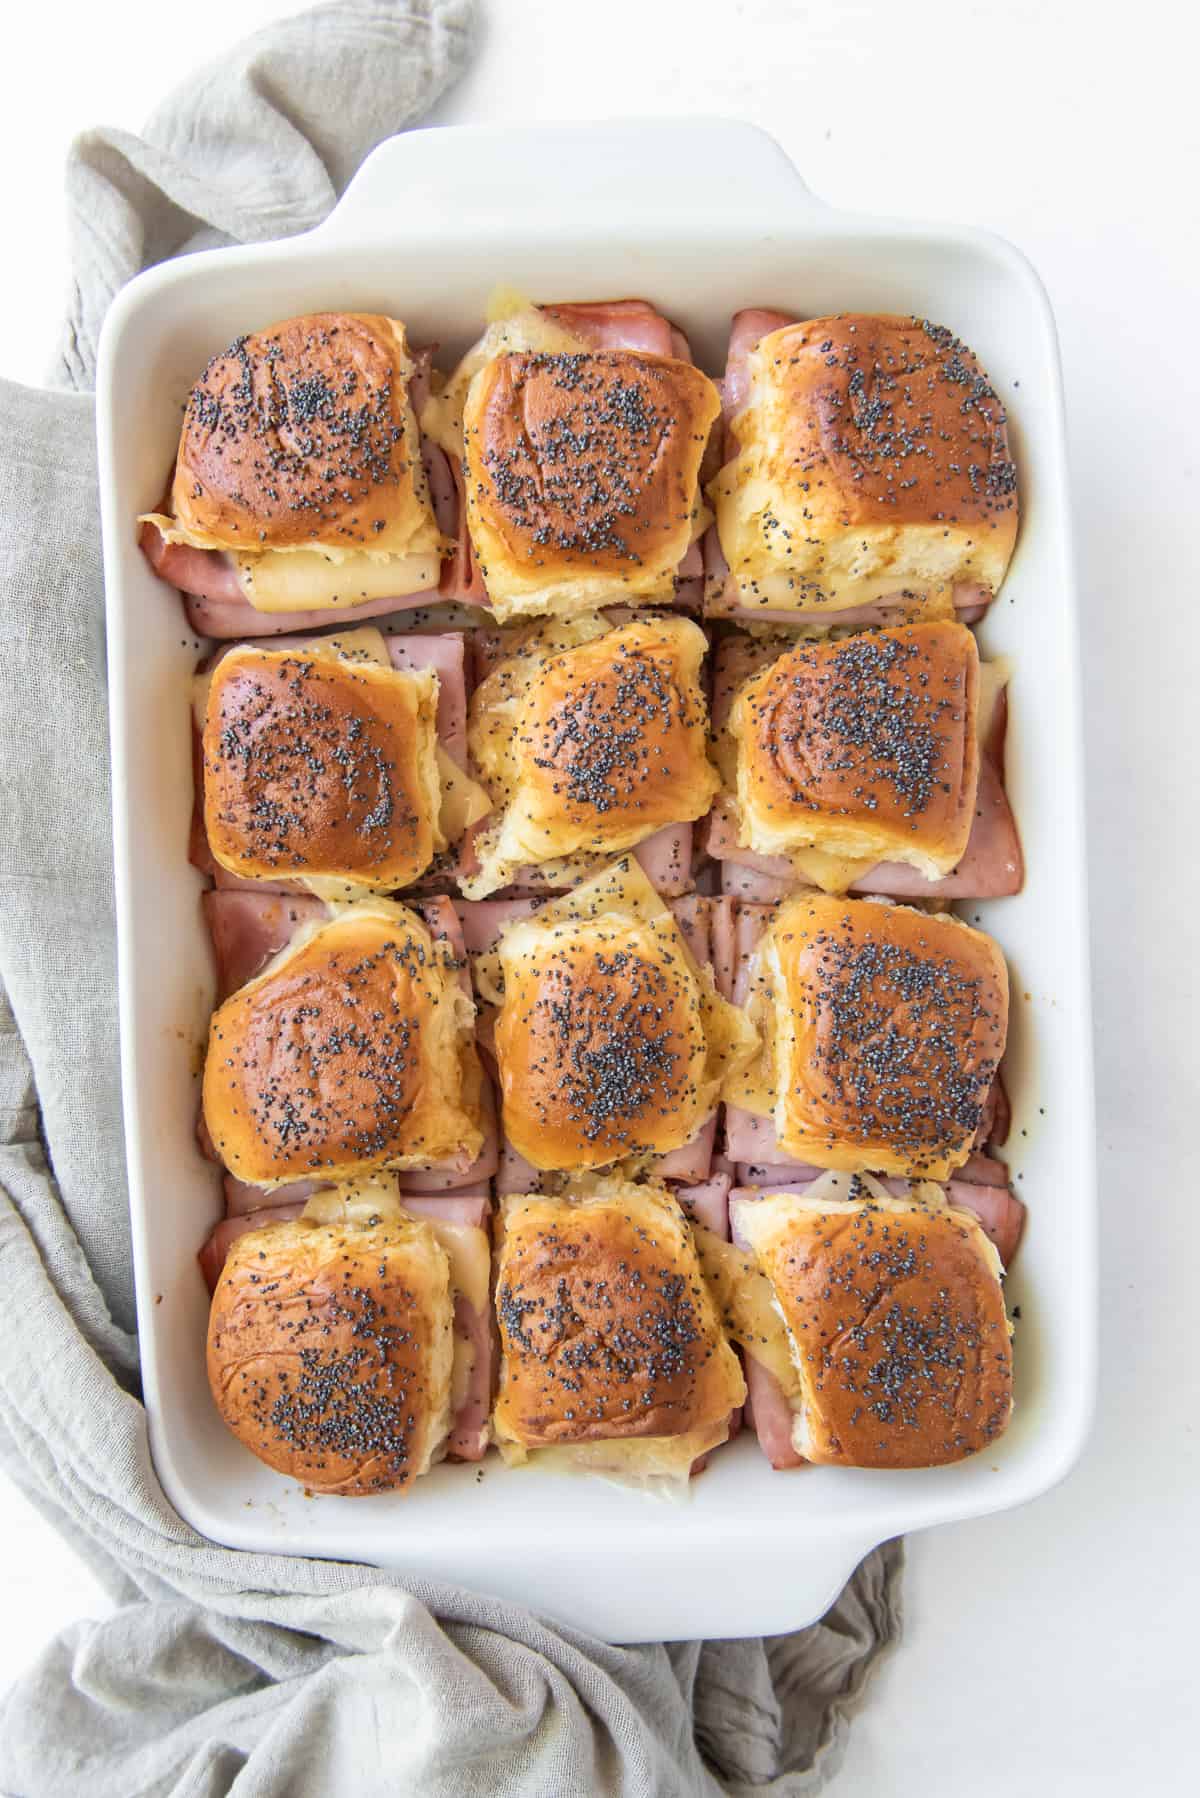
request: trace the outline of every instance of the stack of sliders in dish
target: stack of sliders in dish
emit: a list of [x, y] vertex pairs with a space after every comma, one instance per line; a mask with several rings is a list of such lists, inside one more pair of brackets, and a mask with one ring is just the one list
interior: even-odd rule
[[710, 518], [700, 493], [701, 468], [720, 406], [717, 386], [694, 366], [684, 336], [643, 300], [542, 306], [513, 299], [497, 304], [482, 339], [432, 393], [431, 350], [411, 351], [404, 323], [382, 315], [324, 313], [295, 318], [242, 337], [213, 357], [189, 395], [174, 468], [161, 506], [140, 519], [142, 547], [156, 572], [184, 593], [189, 622], [199, 635], [223, 638], [269, 634], [376, 616], [437, 598], [490, 608], [499, 621], [534, 615], [579, 615], [612, 603], [700, 603], [704, 576], [700, 540]]
[[[167, 504], [141, 523], [150, 560], [185, 589], [194, 626], [220, 639], [195, 680], [196, 803], [190, 857], [214, 882], [203, 901], [218, 968], [199, 1140], [223, 1169], [226, 1215], [201, 1252], [214, 1300], [209, 1366], [221, 1413], [252, 1450], [317, 1491], [403, 1490], [440, 1457], [475, 1458], [494, 1440], [508, 1459], [651, 1482], [688, 1477], [739, 1425], [742, 1402], [772, 1465], [928, 1466], [978, 1450], [1005, 1426], [1012, 1379], [1000, 1279], [1024, 1222], [1002, 1162], [1007, 975], [996, 944], [947, 913], [948, 902], [1019, 891], [1022, 853], [1002, 780], [1008, 669], [981, 660], [970, 625], [1000, 586], [1016, 535], [1017, 501], [1003, 408], [975, 357], [947, 331], [919, 319], [741, 313], [734, 322], [723, 394], [694, 365], [680, 331], [644, 301], [539, 306], [499, 303], [480, 341], [447, 378], [384, 316], [316, 314], [237, 341], [193, 390]], [[275, 1332], [327, 1315], [328, 1357], [303, 1329], [279, 1387], [259, 1375]], [[389, 1394], [412, 1401], [411, 1437], [389, 1452]]]

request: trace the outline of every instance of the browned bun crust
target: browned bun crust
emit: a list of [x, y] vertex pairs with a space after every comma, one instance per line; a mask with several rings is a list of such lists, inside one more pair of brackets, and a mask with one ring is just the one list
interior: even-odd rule
[[804, 1399], [804, 1455], [813, 1462], [879, 1468], [928, 1467], [958, 1460], [993, 1443], [1007, 1425], [1012, 1404], [1012, 1353], [997, 1261], [976, 1221], [954, 1210], [862, 1205], [825, 1211], [814, 1208], [790, 1207], [788, 1225], [757, 1251], [789, 1326]]
[[735, 1358], [725, 1339], [685, 1221], [677, 1205], [660, 1189], [642, 1186], [612, 1197], [512, 1199], [504, 1207], [497, 1271], [496, 1302], [502, 1345], [501, 1381], [495, 1416], [498, 1434], [531, 1448], [566, 1443], [684, 1434], [720, 1420], [743, 1401], [744, 1389]]
[[[634, 830], [645, 836], [665, 825], [695, 818], [707, 810], [716, 782], [707, 759], [707, 709], [700, 683], [700, 665], [705, 646], [701, 631], [687, 619], [636, 619], [606, 636], [548, 658], [527, 687], [515, 744], [530, 822], [543, 821], [553, 849], [601, 850]], [[686, 666], [693, 635], [695, 670]]]
[[296, 650], [268, 651], [245, 645], [223, 658], [213, 673], [203, 737], [204, 824], [214, 857], [227, 870], [245, 877], [340, 876], [380, 890], [398, 889], [421, 876], [442, 840], [436, 829], [435, 693], [394, 670]]
[[206, 1364], [213, 1397], [226, 1425], [259, 1459], [314, 1491], [352, 1496], [407, 1488], [442, 1447], [448, 1420], [453, 1305], [445, 1256], [427, 1224], [410, 1220], [357, 1228], [316, 1226], [299, 1219], [244, 1234], [232, 1246], [212, 1301]]
[[172, 491], [172, 512], [181, 525], [248, 552], [318, 543], [350, 548], [375, 546], [388, 525], [414, 505], [414, 489], [424, 494], [424, 477], [411, 466], [410, 443], [415, 441], [408, 395], [409, 360], [402, 328], [381, 315], [322, 313], [295, 318], [240, 338], [210, 362], [188, 398]]
[[912, 316], [847, 314], [800, 322], [771, 335], [773, 355], [786, 370], [785, 383], [790, 403], [778, 446], [779, 462], [795, 481], [812, 482], [810, 497], [815, 518], [848, 523], [904, 524], [943, 520], [961, 526], [974, 524], [1015, 542], [1018, 508], [1015, 472], [1009, 452], [1005, 410], [974, 353], [947, 328]]
[[973, 632], [955, 622], [933, 622], [859, 634], [840, 642], [800, 642], [752, 679], [739, 693], [732, 724], [738, 743], [738, 795], [751, 847], [769, 854], [809, 845], [843, 854], [911, 860], [919, 854], [931, 875], [953, 868], [963, 858], [973, 819], [979, 762], [976, 726], [980, 662]]
[[524, 578], [544, 570], [560, 575], [610, 576], [618, 589], [665, 556], [676, 566], [690, 542], [701, 457], [720, 405], [712, 382], [689, 362], [632, 351], [509, 353], [490, 360], [472, 385], [465, 426], [466, 467], [472, 530], [485, 579], [506, 569]]
[[420, 920], [397, 905], [382, 915], [370, 904], [349, 910], [286, 953], [279, 963], [232, 994], [213, 1016], [204, 1074], [204, 1117], [219, 1157], [237, 1178], [264, 1187], [318, 1175], [343, 1180], [378, 1167], [430, 1165], [461, 1151], [477, 1154], [482, 1138], [470, 1100], [467, 1072], [475, 1063], [461, 1009], [467, 1004]]
[[893, 1174], [943, 1179], [969, 1155], [1005, 1045], [1008, 1010], [1007, 968], [994, 940], [952, 918], [884, 903], [805, 894], [784, 903], [771, 925], [764, 967], [772, 971], [777, 1020], [782, 1007], [786, 1027], [776, 1037], [780, 1096], [777, 1129], [787, 1153], [810, 1164], [853, 1172], [865, 1168]]
[[562, 923], [533, 939], [529, 952], [506, 964], [504, 1002], [496, 1020], [495, 1039], [505, 1135], [520, 1154], [534, 1166], [546, 1169], [594, 1169], [642, 1152], [665, 1153], [689, 1141], [703, 1120], [698, 1091], [706, 1060], [705, 1035], [695, 978], [681, 953], [635, 921], [605, 920], [602, 928], [578, 921]]

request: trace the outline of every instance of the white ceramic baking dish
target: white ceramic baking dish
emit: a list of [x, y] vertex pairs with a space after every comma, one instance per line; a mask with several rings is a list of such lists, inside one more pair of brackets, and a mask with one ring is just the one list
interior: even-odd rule
[[[840, 214], [815, 201], [774, 141], [741, 123], [701, 121], [419, 132], [387, 142], [372, 155], [327, 223], [304, 238], [183, 259], [142, 275], [118, 296], [104, 330], [97, 392], [110, 664], [123, 1077], [142, 1364], [154, 1466], [172, 1503], [201, 1533], [234, 1547], [369, 1561], [505, 1596], [615, 1641], [778, 1632], [817, 1618], [870, 1546], [911, 1530], [1008, 1508], [1042, 1493], [1070, 1468], [1085, 1438], [1094, 1384], [1095, 1252], [1093, 1118], [1076, 622], [1059, 363], [1051, 311], [1035, 273], [1012, 247], [978, 232]], [[1008, 776], [1029, 870], [1021, 896], [971, 908], [1009, 953], [1013, 976], [1011, 1165], [1030, 1220], [1008, 1291], [1016, 1310], [1017, 1409], [1010, 1430], [990, 1452], [946, 1470], [894, 1473], [813, 1469], [773, 1474], [748, 1434], [718, 1455], [681, 1506], [591, 1481], [486, 1466], [439, 1468], [407, 1498], [315, 1499], [256, 1462], [220, 1425], [204, 1379], [206, 1298], [194, 1254], [219, 1213], [218, 1179], [194, 1148], [198, 1060], [211, 1002], [212, 970], [198, 902], [200, 880], [186, 862], [191, 776], [187, 684], [198, 650], [175, 603], [138, 553], [134, 517], [158, 500], [191, 379], [235, 334], [308, 309], [391, 311], [452, 357], [475, 336], [490, 290], [501, 281], [545, 300], [645, 295], [686, 330], [701, 363], [719, 373], [730, 313], [751, 303], [816, 315], [843, 309], [912, 312], [949, 324], [976, 349], [1011, 409], [1024, 506], [1020, 543], [1006, 586], [981, 631], [986, 650], [1014, 660]]]

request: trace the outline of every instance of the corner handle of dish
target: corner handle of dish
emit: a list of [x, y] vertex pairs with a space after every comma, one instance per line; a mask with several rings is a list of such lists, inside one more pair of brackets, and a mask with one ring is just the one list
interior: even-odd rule
[[378, 234], [381, 222], [394, 233], [453, 221], [458, 239], [495, 240], [513, 228], [543, 229], [550, 240], [562, 233], [564, 219], [576, 215], [591, 233], [608, 228], [618, 233], [651, 220], [658, 229], [684, 235], [729, 206], [768, 234], [797, 210], [821, 207], [779, 144], [765, 130], [725, 117], [509, 127], [452, 127], [413, 131], [385, 140], [365, 161], [319, 233], [349, 237]]

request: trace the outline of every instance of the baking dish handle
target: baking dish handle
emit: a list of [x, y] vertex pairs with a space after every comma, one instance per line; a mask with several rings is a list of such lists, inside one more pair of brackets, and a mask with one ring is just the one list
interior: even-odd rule
[[518, 225], [526, 236], [541, 225], [550, 239], [563, 234], [563, 219], [575, 215], [591, 235], [609, 229], [616, 235], [647, 222], [666, 235], [685, 235], [732, 208], [747, 225], [769, 235], [798, 209], [820, 207], [777, 142], [759, 127], [727, 118], [697, 118], [672, 121], [622, 121], [518, 127], [457, 127], [410, 132], [385, 140], [368, 158], [317, 235], [351, 238], [420, 234], [423, 227], [453, 225], [458, 238], [495, 242]]

